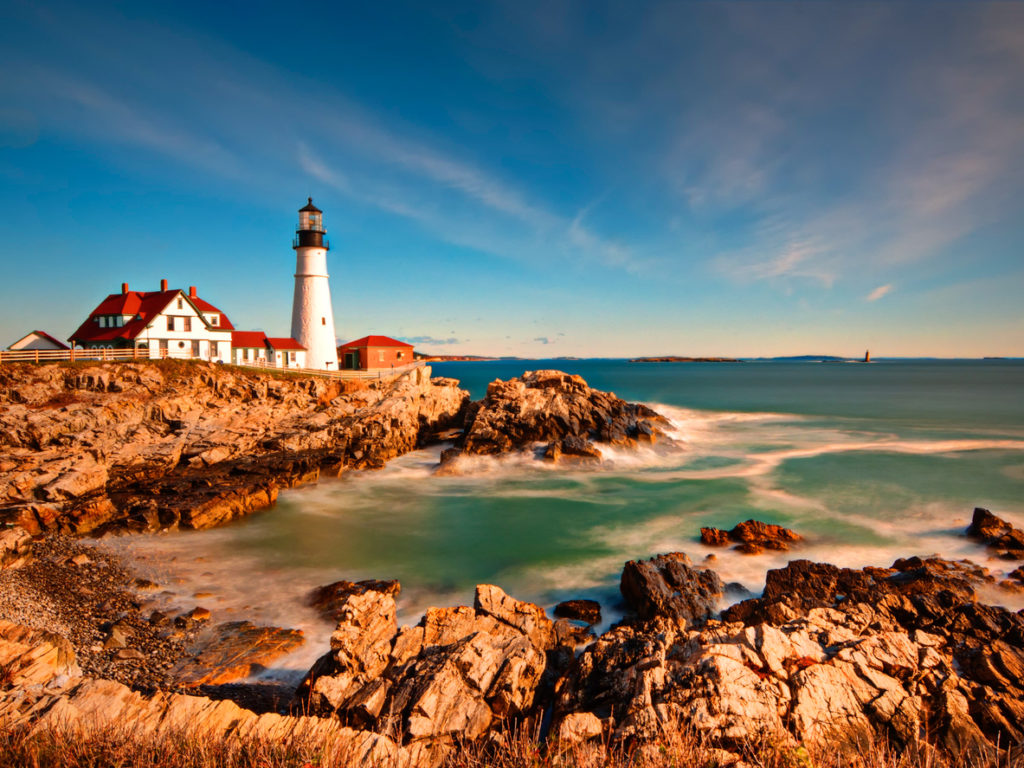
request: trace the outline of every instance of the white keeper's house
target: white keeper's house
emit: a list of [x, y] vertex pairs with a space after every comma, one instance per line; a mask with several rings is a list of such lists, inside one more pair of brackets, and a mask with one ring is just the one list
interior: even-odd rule
[[121, 293], [108, 295], [90, 314], [88, 318], [68, 339], [77, 347], [87, 349], [136, 349], [141, 356], [153, 358], [168, 357], [194, 358], [228, 361], [231, 356], [231, 333], [235, 328], [222, 310], [198, 297], [195, 286], [186, 291], [168, 288], [167, 280], [162, 280], [159, 291], [131, 291], [127, 283], [122, 283]]
[[268, 338], [262, 331], [237, 331], [227, 316], [220, 309], [199, 297], [195, 285], [186, 291], [168, 288], [167, 280], [162, 280], [159, 291], [131, 291], [127, 283], [122, 283], [121, 293], [108, 295], [90, 314], [88, 318], [68, 339], [79, 349], [135, 349], [138, 356], [156, 359], [168, 357], [263, 365], [281, 368], [302, 368], [306, 366], [306, 350], [292, 338]]

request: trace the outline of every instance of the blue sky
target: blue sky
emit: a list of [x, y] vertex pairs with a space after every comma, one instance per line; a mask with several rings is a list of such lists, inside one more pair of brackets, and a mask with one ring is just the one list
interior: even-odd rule
[[65, 338], [101, 298], [127, 280], [133, 288], [195, 285], [241, 328], [289, 332], [295, 213], [309, 194], [325, 212], [337, 334], [344, 340], [375, 332], [412, 339], [425, 351], [529, 356], [676, 354], [770, 355], [807, 353], [968, 356], [1024, 353], [1024, 3], [699, 2], [654, 4], [581, 2], [435, 3], [33, 3], [1, 0], [0, 10], [0, 257], [3, 269], [0, 345], [36, 327]]

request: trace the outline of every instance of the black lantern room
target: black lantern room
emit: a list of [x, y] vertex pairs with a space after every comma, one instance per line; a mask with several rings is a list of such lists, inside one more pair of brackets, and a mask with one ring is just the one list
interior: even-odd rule
[[308, 247], [321, 247], [329, 250], [329, 244], [325, 236], [325, 231], [322, 221], [322, 211], [312, 203], [312, 198], [308, 197], [306, 205], [299, 209], [299, 223], [296, 229], [296, 236], [293, 242], [293, 248]]

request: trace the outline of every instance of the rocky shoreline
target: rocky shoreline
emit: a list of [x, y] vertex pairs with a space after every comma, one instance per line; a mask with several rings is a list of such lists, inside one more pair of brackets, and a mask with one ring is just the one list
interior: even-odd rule
[[[696, 566], [681, 552], [626, 563], [620, 581], [627, 617], [596, 638], [585, 621], [549, 617], [541, 607], [512, 598], [495, 585], [479, 585], [473, 605], [429, 609], [416, 627], [397, 627], [397, 581], [341, 582], [320, 588], [310, 599], [337, 622], [328, 653], [314, 664], [297, 690], [241, 684], [199, 685], [180, 676], [183, 665], [202, 666], [195, 647], [211, 647], [200, 616], [184, 614], [153, 623], [145, 595], [154, 588], [136, 579], [97, 547], [59, 535], [38, 540], [0, 573], [0, 661], [5, 673], [0, 689], [0, 721], [8, 727], [81, 727], [99, 717], [137, 719], [158, 730], [177, 722], [182, 706], [195, 715], [197, 725], [230, 736], [246, 721], [272, 717], [275, 731], [319, 729], [396, 765], [437, 766], [459, 742], [492, 740], [524, 728], [558, 744], [652, 745], [666, 729], [693, 729], [725, 764], [739, 761], [750, 742], [766, 739], [788, 748], [872, 739], [903, 747], [927, 745], [960, 759], [993, 760], [1000, 751], [1013, 757], [1024, 739], [1024, 614], [978, 602], [977, 588], [993, 581], [986, 569], [971, 562], [909, 557], [885, 567], [850, 569], [798, 559], [768, 573], [764, 594], [719, 611], [724, 585], [713, 569]], [[997, 552], [1022, 533], [985, 510], [976, 510], [969, 535], [983, 537]], [[267, 650], [251, 637], [231, 648], [231, 665], [206, 659], [223, 680], [241, 680], [255, 668], [242, 657]], [[108, 643], [120, 627], [125, 642]]]
[[[1017, 759], [1024, 736], [1024, 615], [979, 602], [978, 589], [995, 582], [984, 567], [969, 562], [907, 556], [886, 567], [852, 569], [798, 559], [768, 573], [764, 593], [721, 610], [725, 586], [716, 572], [677, 552], [624, 563], [619, 590], [628, 611], [622, 621], [595, 637], [601, 606], [586, 599], [562, 603], [552, 620], [542, 607], [513, 598], [496, 585], [479, 584], [472, 606], [431, 607], [416, 626], [397, 626], [398, 581], [337, 582], [319, 589], [308, 599], [336, 625], [327, 651], [296, 688], [246, 683], [247, 678], [304, 642], [301, 632], [240, 621], [213, 624], [202, 606], [164, 615], [158, 608], [159, 586], [138, 578], [103, 550], [63, 533], [214, 524], [256, 507], [229, 501], [241, 493], [265, 506], [276, 488], [314, 479], [327, 467], [375, 466], [415, 446], [445, 437], [456, 440], [439, 470], [457, 473], [465, 456], [522, 452], [542, 460], [599, 461], [601, 443], [625, 446], [668, 439], [658, 413], [588, 388], [581, 378], [547, 370], [492, 384], [485, 399], [472, 404], [456, 383], [422, 373], [379, 387], [343, 392], [320, 380], [253, 381], [240, 372], [200, 366], [184, 382], [178, 369], [128, 365], [100, 371], [70, 367], [26, 371], [32, 386], [19, 389], [8, 371], [0, 389], [7, 440], [1, 486], [5, 519], [26, 525], [0, 531], [0, 720], [5, 729], [76, 729], [76, 734], [128, 722], [144, 734], [204, 734], [224, 738], [329, 738], [345, 745], [354, 765], [438, 766], [466, 741], [497, 749], [513, 733], [536, 733], [544, 744], [651, 750], [667, 732], [691, 732], [713, 751], [715, 765], [741, 764], [757, 743], [792, 750], [870, 740], [980, 762]], [[798, 533], [750, 519], [729, 531], [707, 528], [698, 533], [704, 542], [749, 554], [800, 546]], [[1024, 531], [980, 508], [966, 532], [1004, 560], [1024, 560]], [[1024, 589], [1024, 566], [1011, 572], [1000, 587]], [[102, 474], [103, 482], [83, 481], [81, 472]]]

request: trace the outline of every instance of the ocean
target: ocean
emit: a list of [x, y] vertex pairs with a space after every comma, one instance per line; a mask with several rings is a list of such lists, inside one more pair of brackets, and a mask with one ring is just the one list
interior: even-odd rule
[[[704, 363], [631, 363], [620, 360], [543, 360], [435, 363], [434, 375], [458, 378], [476, 400], [485, 394], [488, 382], [547, 367], [579, 374], [592, 386], [651, 406], [672, 420], [671, 440], [636, 450], [606, 449], [601, 466], [554, 466], [520, 457], [472, 459], [464, 475], [438, 478], [431, 473], [442, 447], [413, 452], [376, 471], [360, 471], [282, 493], [275, 507], [219, 529], [116, 538], [107, 543], [169, 589], [159, 598], [164, 608], [206, 605], [218, 620], [242, 618], [304, 629], [310, 642], [267, 674], [291, 679], [326, 650], [331, 628], [303, 604], [310, 588], [340, 579], [400, 579], [399, 622], [414, 623], [429, 605], [471, 604], [476, 583], [497, 583], [511, 595], [550, 607], [567, 598], [591, 598], [602, 602], [605, 627], [621, 615], [618, 581], [624, 561], [677, 550], [714, 567], [729, 585], [726, 603], [759, 593], [767, 570], [801, 557], [845, 566], [888, 565], [898, 557], [918, 554], [971, 559], [990, 568], [997, 577], [1017, 565], [996, 559], [962, 534], [975, 506], [982, 506], [1024, 528], [1024, 361], [888, 360], [869, 364], [792, 362]], [[786, 525], [807, 539], [789, 552], [749, 556], [700, 544], [700, 526], [729, 527], [749, 518]], [[1016, 609], [1024, 607], [1024, 596], [992, 588], [983, 598]]]

